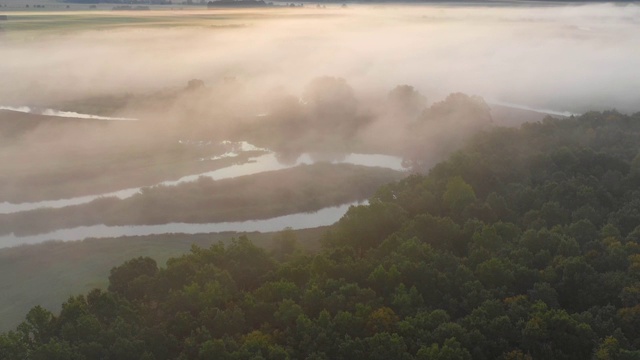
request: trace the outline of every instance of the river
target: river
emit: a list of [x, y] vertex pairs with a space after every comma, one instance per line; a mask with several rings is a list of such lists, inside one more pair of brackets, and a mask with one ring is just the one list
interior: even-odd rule
[[[232, 178], [240, 176], [257, 174], [264, 172], [284, 169], [304, 164], [312, 164], [317, 162], [312, 154], [303, 154], [294, 162], [290, 164], [284, 164], [279, 161], [274, 153], [270, 153], [251, 158], [247, 163], [234, 165], [208, 172], [185, 176], [175, 181], [167, 181], [154, 185], [174, 186], [182, 183], [195, 181], [200, 177], [207, 177], [217, 180]], [[102, 197], [116, 197], [122, 199], [131, 197], [139, 193], [143, 187], [137, 187], [106, 193], [64, 199], [33, 202], [15, 203], [4, 202], [0, 203], [0, 214], [6, 214], [45, 208], [58, 208], [88, 203]], [[400, 171], [407, 169], [402, 166], [402, 158], [379, 154], [349, 154], [337, 160], [329, 161], [333, 163], [343, 163], [375, 167], [382, 167]]]
[[[112, 226], [103, 225], [85, 226], [68, 229], [62, 229], [44, 234], [29, 236], [16, 236], [12, 234], [0, 237], [0, 248], [39, 243], [55, 240], [62, 241], [76, 241], [88, 238], [109, 238], [125, 236], [138, 236], [174, 233], [179, 234], [195, 234], [232, 231], [243, 232], [267, 232], [278, 231], [288, 227], [295, 229], [311, 228], [333, 224], [341, 218], [352, 205], [363, 204], [367, 202], [355, 202], [338, 206], [323, 208], [316, 212], [292, 214], [269, 219], [229, 222], [197, 224], [189, 223], [173, 223], [154, 225]], [[303, 154], [290, 163], [281, 163], [273, 151], [250, 158], [249, 162], [230, 166], [213, 171], [186, 176], [174, 181], [167, 181], [154, 185], [175, 186], [183, 183], [195, 181], [202, 176], [218, 180], [289, 168], [305, 164], [312, 164], [318, 162], [343, 163], [375, 167], [382, 167], [400, 171], [405, 170], [400, 157], [378, 154], [352, 154], [324, 156], [317, 154]], [[55, 200], [14, 204], [6, 202], [0, 204], [0, 213], [5, 214], [47, 208], [59, 208], [87, 203], [102, 197], [116, 197], [123, 199], [133, 196], [141, 191], [142, 186], [108, 193]], [[259, 150], [268, 151], [267, 149], [259, 149], [245, 142], [238, 142], [234, 151], [202, 161], [215, 160], [221, 157], [233, 157], [242, 152]]]
[[28, 114], [41, 115], [55, 117], [67, 118], [82, 119], [100, 120], [109, 121], [136, 121], [138, 120], [133, 118], [117, 117], [111, 117], [86, 114], [76, 112], [59, 110], [47, 108], [37, 109], [33, 107], [25, 106], [12, 106], [0, 105], [0, 110], [4, 110], [8, 111], [24, 113]]
[[366, 204], [366, 201], [346, 204], [335, 207], [324, 208], [316, 212], [292, 214], [269, 219], [234, 222], [209, 223], [205, 224], [173, 223], [154, 225], [114, 226], [99, 225], [57, 230], [46, 234], [20, 237], [14, 235], [0, 236], [0, 248], [11, 247], [20, 245], [35, 244], [53, 240], [66, 241], [76, 241], [88, 238], [109, 238], [125, 236], [138, 236], [164, 234], [194, 234], [235, 231], [240, 232], [268, 232], [279, 231], [289, 227], [293, 229], [302, 229], [330, 225], [336, 222], [346, 213], [350, 206]]

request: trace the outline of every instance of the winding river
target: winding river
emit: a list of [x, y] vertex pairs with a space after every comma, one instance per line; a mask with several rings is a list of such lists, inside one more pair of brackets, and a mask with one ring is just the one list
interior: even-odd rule
[[[28, 236], [16, 236], [12, 234], [0, 237], [0, 248], [39, 243], [53, 240], [64, 241], [76, 241], [88, 238], [105, 238], [165, 234], [195, 234], [232, 231], [243, 232], [267, 232], [278, 231], [288, 227], [295, 229], [311, 228], [333, 224], [341, 218], [352, 205], [365, 204], [365, 201], [324, 208], [316, 212], [292, 214], [269, 219], [229, 222], [197, 224], [189, 223], [173, 223], [154, 225], [113, 226], [101, 225], [85, 226], [68, 229], [61, 229], [43, 234]], [[212, 171], [186, 176], [174, 181], [167, 181], [154, 185], [175, 186], [183, 183], [196, 181], [199, 177], [207, 177], [218, 180], [289, 168], [305, 164], [313, 164], [319, 162], [342, 163], [374, 167], [382, 167], [400, 171], [405, 170], [399, 157], [377, 154], [355, 154], [337, 155], [328, 157], [317, 154], [303, 154], [295, 160], [285, 164], [278, 160], [276, 154], [244, 142], [238, 142], [232, 152], [201, 161], [213, 161], [222, 157], [234, 157], [243, 152], [257, 150], [267, 152], [251, 158], [249, 162], [230, 166]], [[63, 199], [14, 204], [6, 202], [0, 204], [0, 213], [5, 214], [47, 208], [59, 208], [87, 203], [102, 197], [114, 197], [125, 199], [133, 196], [140, 192], [143, 187], [137, 187], [114, 192]]]
[[[217, 180], [232, 178], [240, 176], [256, 174], [268, 171], [279, 170], [305, 164], [312, 164], [316, 162], [310, 154], [303, 154], [292, 164], [281, 164], [274, 153], [270, 153], [251, 158], [250, 162], [234, 165], [208, 172], [186, 176], [174, 181], [167, 181], [154, 185], [174, 186], [182, 183], [195, 181], [200, 177], [207, 177]], [[136, 187], [107, 193], [63, 199], [21, 203], [16, 204], [7, 202], [0, 203], [0, 214], [6, 214], [45, 208], [58, 208], [88, 203], [102, 197], [116, 197], [124, 200], [139, 193], [143, 187]], [[407, 169], [402, 166], [402, 158], [378, 154], [349, 154], [339, 160], [330, 161], [334, 163], [343, 163], [367, 166], [374, 166], [387, 168], [400, 171]]]
[[[88, 238], [101, 238], [174, 233], [193, 234], [232, 231], [248, 232], [257, 231], [263, 232], [278, 231], [288, 227], [299, 229], [329, 225], [336, 222], [345, 214], [349, 207], [358, 203], [353, 203], [334, 207], [325, 208], [313, 213], [300, 213], [263, 220], [199, 224], [175, 223], [156, 225], [116, 226], [97, 225], [58, 230], [44, 234], [20, 237], [14, 235], [0, 236], [0, 248], [28, 244], [40, 243], [51, 240], [72, 241]], [[245, 142], [238, 142], [235, 151], [200, 161], [214, 161], [220, 158], [237, 156], [240, 152], [258, 150], [268, 153], [250, 158], [250, 162], [235, 165], [208, 172], [186, 176], [174, 181], [167, 181], [153, 185], [175, 186], [182, 183], [196, 181], [200, 176], [218, 180], [289, 168], [304, 164], [312, 164], [318, 162], [318, 154], [303, 154], [294, 161], [286, 164], [278, 160], [276, 154], [265, 149], [259, 149]], [[125, 199], [140, 193], [142, 186], [107, 193], [63, 199], [21, 203], [16, 204], [7, 202], [0, 203], [0, 215], [44, 208], [58, 208], [88, 203], [102, 197], [114, 197]], [[336, 159], [331, 159], [327, 162], [383, 167], [398, 170], [407, 170], [402, 165], [402, 158], [378, 154], [348, 154]], [[90, 118], [104, 120], [135, 120], [122, 118], [106, 118], [90, 115], [48, 110], [42, 115]], [[567, 113], [530, 108], [507, 103], [501, 103], [506, 106], [567, 116]], [[13, 111], [34, 112], [30, 107], [12, 108], [0, 106], [0, 108]]]
[[55, 117], [69, 118], [80, 119], [86, 119], [110, 121], [136, 121], [138, 120], [133, 118], [117, 117], [110, 117], [87, 114], [80, 113], [69, 111], [65, 111], [47, 108], [39, 109], [27, 106], [8, 106], [0, 105], [0, 110], [4, 110], [8, 111], [24, 113], [28, 114], [41, 115]]
[[76, 241], [88, 238], [108, 238], [126, 236], [136, 236], [166, 234], [194, 234], [235, 231], [240, 232], [268, 232], [279, 231], [285, 228], [300, 229], [330, 225], [336, 222], [346, 213], [350, 206], [366, 204], [366, 201], [346, 204], [335, 207], [328, 207], [312, 213], [300, 213], [282, 216], [269, 219], [234, 222], [209, 223], [203, 224], [179, 223], [172, 223], [156, 225], [116, 226], [97, 225], [58, 230], [44, 234], [20, 237], [14, 235], [0, 236], [0, 248], [11, 247], [20, 245], [35, 244], [53, 240], [66, 241]]
[[[360, 204], [356, 202], [335, 207], [328, 207], [312, 213], [300, 213], [262, 220], [198, 224], [172, 223], [157, 225], [116, 226], [98, 225], [56, 230], [50, 233], [20, 237], [14, 235], [0, 236], [0, 248], [28, 244], [34, 244], [52, 240], [75, 241], [87, 238], [102, 238], [164, 234], [172, 233], [183, 234], [194, 234], [231, 231], [246, 232], [265, 232], [278, 231], [288, 227], [299, 229], [330, 225], [339, 220], [346, 212], [350, 206]], [[182, 183], [196, 181], [200, 176], [218, 180], [289, 168], [304, 164], [318, 163], [317, 154], [304, 154], [286, 165], [277, 159], [276, 154], [265, 149], [259, 149], [245, 142], [239, 142], [238, 151], [207, 159], [201, 161], [214, 161], [220, 158], [237, 156], [240, 152], [256, 150], [266, 151], [267, 153], [251, 158], [248, 163], [234, 165], [213, 171], [186, 176], [174, 181], [167, 181], [153, 185], [175, 186]], [[0, 203], [0, 215], [44, 208], [58, 208], [88, 203], [102, 197], [114, 197], [125, 199], [140, 193], [142, 186], [107, 193], [56, 200], [20, 203], [15, 204], [7, 202]], [[402, 158], [378, 154], [348, 154], [336, 159], [331, 159], [327, 162], [382, 167], [397, 170], [407, 170], [402, 165]], [[104, 120], [135, 120], [122, 118], [103, 118], [91, 115], [48, 110], [45, 115], [56, 116], [81, 117]], [[567, 113], [528, 108], [508, 103], [501, 103], [506, 106], [567, 116]], [[33, 112], [31, 108], [9, 108], [0, 106], [0, 108], [14, 111]]]

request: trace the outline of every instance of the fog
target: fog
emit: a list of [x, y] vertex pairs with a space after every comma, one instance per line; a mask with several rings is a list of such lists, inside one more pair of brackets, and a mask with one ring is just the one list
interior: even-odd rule
[[[346, 79], [361, 98], [387, 92], [397, 85], [409, 83], [433, 102], [454, 91], [481, 96], [486, 100], [519, 104], [531, 107], [579, 113], [589, 110], [616, 109], [623, 112], [640, 111], [640, 62], [640, 6], [609, 4], [545, 6], [508, 5], [503, 6], [448, 6], [444, 4], [423, 6], [352, 6], [346, 9], [334, 8], [318, 9], [309, 5], [305, 8], [219, 11], [221, 21], [191, 13], [197, 23], [187, 27], [126, 27], [95, 31], [37, 32], [21, 37], [7, 33], [0, 41], [2, 64], [0, 68], [0, 106], [40, 105], [95, 96], [142, 93], [183, 86], [190, 79], [202, 79], [208, 86], [232, 76], [242, 83], [247, 97], [262, 98], [276, 90], [298, 95], [314, 77], [327, 75]], [[140, 16], [166, 16], [155, 12]]]
[[106, 120], [108, 121], [112, 120], [117, 121], [136, 121], [136, 119], [127, 118], [109, 117], [87, 114], [83, 114], [75, 112], [69, 111], [63, 111], [52, 109], [34, 109], [27, 106], [16, 107], [4, 106], [0, 106], [0, 110], [6, 110], [14, 112], [24, 113], [29, 114], [38, 114], [46, 116], [69, 118], [80, 119]]
[[[385, 184], [428, 169], [461, 147], [469, 137], [494, 125], [514, 125], [543, 119], [544, 115], [569, 116], [592, 110], [640, 111], [640, 6], [636, 4], [577, 4], [515, 2], [360, 5], [315, 7], [215, 10], [105, 11], [108, 5], [99, 3], [97, 11], [75, 11], [90, 5], [47, 0], [47, 10], [24, 11], [24, 0], [0, 0], [15, 6], [0, 23], [0, 248], [59, 240], [67, 241], [124, 236], [171, 234], [165, 237], [120, 239], [104, 246], [89, 241], [81, 248], [35, 246], [30, 251], [0, 251], [3, 275], [0, 331], [15, 325], [31, 305], [57, 306], [70, 294], [95, 288], [112, 267], [133, 256], [167, 256], [178, 249], [175, 245], [197, 240], [183, 235], [224, 231], [271, 231], [326, 226], [338, 220], [351, 204], [362, 203]], [[436, 176], [400, 193], [399, 202], [419, 204], [419, 209], [450, 208], [446, 190], [441, 206], [438, 197], [447, 178]], [[401, 208], [391, 203], [371, 212], [353, 212], [353, 230], [345, 228], [344, 236], [365, 229], [363, 240], [372, 222], [383, 221], [372, 231], [392, 229], [402, 221]], [[454, 234], [453, 244], [433, 251], [460, 247], [454, 221], [434, 212], [404, 225], [398, 239], [436, 220], [437, 232]], [[496, 191], [471, 207], [470, 216], [489, 208], [490, 198], [505, 201]], [[462, 182], [461, 198], [474, 189], [451, 172], [447, 187], [459, 178]], [[537, 283], [529, 295], [549, 290], [548, 283]], [[608, 171], [612, 185], [624, 175], [617, 171]], [[601, 242], [617, 252], [615, 239], [608, 237]], [[301, 234], [301, 240], [314, 245], [313, 234]], [[369, 251], [357, 244], [360, 262]], [[517, 197], [538, 194], [530, 186]], [[574, 211], [588, 213], [597, 211], [588, 205]], [[75, 8], [68, 11], [48, 11], [54, 6]], [[481, 237], [495, 228], [487, 222]], [[392, 186], [383, 192], [396, 199]], [[469, 167], [469, 175], [486, 173]], [[613, 232], [605, 225], [601, 234]], [[483, 224], [476, 220], [469, 229]], [[444, 165], [439, 173], [450, 173]]]
[[[10, 14], [10, 21], [21, 22], [14, 14], [25, 16], [22, 30], [8, 25], [0, 38], [0, 120], [0, 156], [0, 200], [16, 204], [105, 194], [124, 189], [142, 187], [210, 171], [248, 159], [228, 159], [222, 146], [200, 146], [205, 143], [222, 144], [224, 140], [246, 141], [272, 151], [282, 164], [295, 165], [302, 153], [313, 153], [316, 158], [334, 160], [351, 153], [385, 154], [403, 157], [415, 171], [425, 170], [458, 148], [469, 135], [497, 123], [492, 103], [560, 115], [612, 109], [628, 113], [640, 111], [640, 31], [640, 7], [634, 4], [534, 5], [526, 3], [493, 3], [489, 5], [441, 5], [364, 5], [293, 8], [128, 12], [124, 22], [117, 12], [27, 12]], [[512, 123], [542, 119], [521, 111]]]

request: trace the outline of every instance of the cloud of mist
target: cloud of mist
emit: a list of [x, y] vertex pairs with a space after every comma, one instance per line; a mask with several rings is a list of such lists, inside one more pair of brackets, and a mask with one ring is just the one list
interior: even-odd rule
[[215, 20], [201, 20], [200, 26], [187, 27], [129, 28], [42, 35], [14, 40], [9, 36], [0, 39], [2, 54], [0, 101], [1, 105], [25, 105], [93, 96], [145, 92], [182, 85], [195, 77], [211, 84], [226, 76], [234, 76], [250, 86], [246, 94], [258, 97], [279, 86], [299, 94], [310, 80], [321, 75], [344, 77], [358, 91], [388, 91], [399, 84], [413, 85], [430, 99], [442, 98], [451, 91], [482, 95], [485, 99], [574, 112], [615, 108], [624, 112], [640, 111], [640, 67], [637, 60], [640, 56], [640, 7], [630, 4], [622, 6], [609, 4], [553, 6], [439, 6], [355, 6], [345, 9], [250, 10], [251, 15], [239, 16], [233, 28], [215, 27]]
[[[52, 198], [79, 190], [75, 196], [91, 193], [96, 184], [112, 191], [114, 181], [130, 187], [143, 185], [146, 172], [162, 180], [166, 171], [187, 172], [197, 159], [221, 155], [206, 148], [194, 149], [178, 144], [178, 140], [246, 140], [275, 151], [280, 162], [293, 164], [302, 152], [316, 153], [318, 158], [339, 157], [352, 152], [397, 154], [423, 170], [444, 157], [471, 135], [492, 122], [486, 103], [519, 104], [521, 108], [546, 109], [574, 113], [615, 108], [623, 112], [640, 112], [640, 31], [640, 6], [603, 4], [554, 6], [476, 6], [436, 4], [432, 5], [391, 5], [318, 8], [229, 10], [222, 11], [146, 12], [135, 16], [183, 16], [188, 26], [127, 26], [97, 30], [8, 31], [0, 40], [0, 117], [17, 121], [1, 122], [0, 198]], [[56, 109], [45, 113], [87, 118], [52, 122], [8, 109], [30, 112], [33, 108]], [[137, 121], [92, 121], [100, 118], [133, 118]], [[132, 186], [127, 179], [139, 177]]]

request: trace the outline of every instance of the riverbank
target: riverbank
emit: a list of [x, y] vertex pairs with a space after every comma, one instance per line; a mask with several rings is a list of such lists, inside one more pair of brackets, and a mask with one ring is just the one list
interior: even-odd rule
[[[0, 233], [9, 236], [0, 237], [1, 246], [12, 246], [23, 242], [31, 243], [49, 240], [77, 240], [97, 234], [104, 236], [155, 234], [167, 232], [198, 233], [229, 230], [245, 230], [247, 225], [242, 223], [224, 224], [219, 223], [269, 219], [295, 214], [301, 215], [369, 198], [380, 185], [402, 178], [406, 173], [384, 168], [341, 164], [319, 163], [312, 165], [304, 165], [282, 170], [216, 181], [208, 178], [172, 186], [145, 188], [142, 192], [127, 199], [101, 198], [86, 204], [55, 209], [43, 209], [0, 215]], [[329, 219], [317, 215], [316, 222], [297, 219], [275, 221], [278, 227], [250, 228], [261, 231], [281, 229], [288, 226], [295, 227], [307, 222], [311, 227], [331, 224], [341, 216], [346, 209], [340, 214], [328, 213]], [[197, 231], [189, 230], [189, 226], [204, 226]], [[155, 227], [132, 227], [132, 225], [155, 225]], [[59, 229], [74, 229], [73, 231], [52, 232]], [[27, 237], [37, 234], [45, 236]]]

